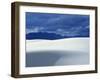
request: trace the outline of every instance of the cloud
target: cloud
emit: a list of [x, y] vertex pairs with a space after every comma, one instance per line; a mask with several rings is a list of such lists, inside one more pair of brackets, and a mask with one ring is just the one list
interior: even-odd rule
[[72, 14], [74, 15], [70, 14], [58, 14], [42, 13], [28, 13], [26, 20], [26, 33], [37, 32], [42, 32], [53, 33], [58, 34], [64, 36], [75, 36], [80, 34], [84, 35], [83, 34], [85, 35], [89, 33], [89, 16], [87, 15], [78, 15]]
[[41, 28], [34, 26], [36, 27], [32, 26], [30, 29], [26, 29], [26, 34], [34, 32], [39, 32], [43, 31], [44, 27], [39, 27]]

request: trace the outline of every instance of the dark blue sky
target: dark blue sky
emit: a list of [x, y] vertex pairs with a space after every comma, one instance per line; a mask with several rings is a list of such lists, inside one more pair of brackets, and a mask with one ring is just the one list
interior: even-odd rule
[[89, 36], [89, 15], [83, 15], [67, 14], [61, 14], [45, 13], [38, 13], [30, 12], [26, 12], [26, 35], [27, 33], [38, 32], [43, 32], [52, 33], [59, 34], [63, 36], [72, 36], [83, 35], [87, 37]]

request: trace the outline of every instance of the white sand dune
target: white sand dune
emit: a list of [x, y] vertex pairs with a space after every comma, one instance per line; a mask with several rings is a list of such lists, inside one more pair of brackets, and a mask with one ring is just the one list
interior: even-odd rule
[[68, 38], [66, 39], [52, 40], [26, 40], [26, 52], [42, 51], [58, 50], [69, 51], [78, 51], [85, 52], [89, 53], [89, 38]]
[[53, 66], [57, 65], [55, 66], [64, 65], [78, 65], [89, 64], [89, 38], [68, 38], [68, 39], [52, 40], [27, 40], [26, 43], [26, 67], [44, 66]]

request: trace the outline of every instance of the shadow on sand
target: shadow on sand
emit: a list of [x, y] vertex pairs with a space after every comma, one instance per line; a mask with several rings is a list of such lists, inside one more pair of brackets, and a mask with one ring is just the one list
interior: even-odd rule
[[70, 65], [78, 65], [89, 64], [89, 53], [78, 52], [70, 51], [36, 51], [38, 52], [34, 52], [26, 53], [26, 67], [35, 67], [50, 66], [55, 66]]

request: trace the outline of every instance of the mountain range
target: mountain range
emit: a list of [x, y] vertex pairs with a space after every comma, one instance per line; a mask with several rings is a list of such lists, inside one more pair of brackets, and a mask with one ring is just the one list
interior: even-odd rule
[[88, 33], [84, 34], [79, 34], [72, 36], [68, 36], [70, 35], [63, 36], [59, 34], [54, 33], [42, 32], [34, 32], [26, 34], [26, 38], [27, 40], [36, 39], [40, 39], [53, 40], [66, 38], [79, 37], [89, 37], [89, 35], [85, 35]]

